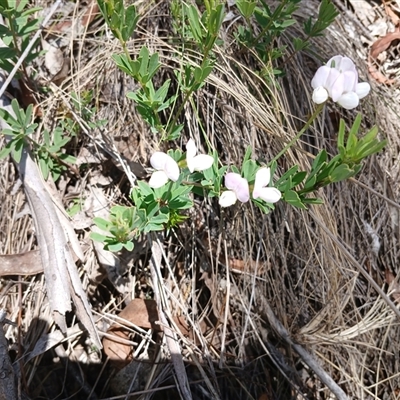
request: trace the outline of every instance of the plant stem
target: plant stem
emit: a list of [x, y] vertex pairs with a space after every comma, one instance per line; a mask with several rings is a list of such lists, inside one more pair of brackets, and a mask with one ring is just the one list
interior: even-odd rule
[[323, 103], [318, 105], [314, 112], [304, 126], [299, 132], [282, 150], [273, 158], [269, 164], [270, 166], [272, 162], [273, 162], [278, 160], [282, 155], [286, 153], [286, 152], [303, 134], [306, 131], [322, 110], [324, 106], [325, 103]]

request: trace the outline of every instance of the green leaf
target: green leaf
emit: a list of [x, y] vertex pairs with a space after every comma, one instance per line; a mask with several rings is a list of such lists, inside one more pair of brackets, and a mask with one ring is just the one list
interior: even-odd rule
[[298, 165], [295, 165], [292, 167], [285, 173], [281, 177], [276, 183], [275, 186], [277, 187], [282, 184], [286, 182], [286, 180], [295, 174], [298, 170]]
[[7, 111], [3, 109], [0, 109], [0, 118], [1, 118], [11, 126], [14, 126], [18, 124], [17, 120]]
[[77, 160], [77, 158], [71, 155], [67, 154], [60, 154], [59, 157], [61, 159], [65, 162], [71, 164], [76, 164]]
[[341, 155], [337, 155], [332, 159], [325, 165], [321, 168], [317, 175], [317, 183], [319, 183], [329, 176], [336, 166], [342, 162]]
[[164, 225], [150, 223], [146, 225], [144, 229], [144, 233], [147, 233], [153, 231], [159, 231], [164, 230]]
[[142, 46], [142, 47], [139, 53], [139, 57], [138, 59], [140, 63], [139, 74], [142, 78], [143, 77], [147, 74], [148, 74], [148, 70], [149, 60], [150, 56], [148, 48], [146, 46]]
[[11, 142], [8, 142], [6, 146], [1, 150], [0, 151], [0, 159], [4, 159], [5, 158], [9, 155], [12, 150], [11, 146]]
[[136, 9], [134, 5], [130, 5], [130, 6], [126, 8], [125, 12], [124, 21], [123, 27], [121, 27], [121, 35], [124, 42], [127, 42], [132, 36], [136, 27], [139, 17], [136, 12]]
[[49, 173], [49, 168], [47, 163], [45, 159], [41, 158], [39, 160], [39, 164], [44, 180], [47, 180]]
[[342, 164], [338, 166], [330, 173], [331, 182], [337, 182], [342, 181], [351, 177], [355, 175], [355, 174], [354, 170], [350, 168], [347, 164]]
[[296, 192], [292, 190], [288, 190], [284, 195], [283, 200], [292, 205], [302, 209], [306, 209], [306, 207], [302, 202], [299, 196]]
[[146, 197], [149, 196], [153, 196], [154, 198], [154, 192], [152, 188], [145, 182], [141, 181], [137, 181], [138, 186], [142, 195]]
[[106, 250], [113, 252], [117, 252], [121, 251], [124, 246], [125, 248], [125, 244], [120, 242], [115, 242], [113, 243], [107, 244], [105, 247]]
[[159, 57], [158, 53], [154, 53], [150, 58], [148, 66], [148, 75], [147, 80], [148, 80], [152, 79], [156, 72], [157, 72], [161, 65], [159, 61]]
[[310, 43], [300, 38], [294, 38], [293, 41], [294, 50], [297, 52], [308, 48], [310, 45]]
[[255, 177], [256, 172], [259, 168], [258, 164], [253, 160], [250, 159], [245, 162], [242, 167], [241, 175], [249, 182], [253, 181]]
[[169, 206], [171, 210], [182, 210], [190, 208], [193, 206], [193, 202], [189, 199], [184, 197], [177, 197], [179, 198], [175, 198], [168, 203]]
[[161, 87], [156, 91], [155, 96], [155, 101], [161, 104], [163, 103], [167, 95], [171, 80], [169, 79], [167, 79]]
[[307, 174], [307, 172], [303, 171], [296, 173], [291, 179], [292, 179], [292, 187], [296, 186], [302, 182], [306, 176]]
[[188, 5], [190, 6], [186, 6], [186, 13], [188, 17], [190, 28], [193, 36], [196, 41], [201, 45], [202, 43], [204, 32], [203, 34], [203, 29], [200, 24], [200, 22], [199, 15], [197, 9], [192, 5]]
[[312, 204], [319, 205], [324, 204], [323, 200], [318, 198], [305, 198], [301, 200], [304, 202], [302, 203], [308, 204]]
[[167, 140], [168, 140], [172, 141], [177, 139], [180, 137], [180, 133], [183, 129], [184, 128], [184, 124], [180, 124], [175, 126], [174, 127], [169, 134], [167, 138]]
[[134, 248], [134, 243], [132, 241], [128, 241], [128, 242], [123, 243], [123, 245], [126, 249], [128, 251], [132, 251]]
[[17, 100], [15, 99], [13, 99], [11, 103], [12, 108], [16, 117], [17, 123], [18, 121], [19, 126], [24, 127], [25, 125], [25, 115], [24, 110], [20, 108]]
[[257, 4], [257, 1], [253, 0], [252, 1], [246, 0], [237, 0], [236, 2], [236, 6], [237, 6], [240, 12], [244, 17], [245, 19], [249, 19], [253, 14], [255, 8]]
[[3, 59], [12, 59], [12, 58], [17, 56], [17, 54], [18, 54], [16, 49], [7, 47], [0, 47], [0, 58]]
[[[12, 36], [12, 32], [9, 29], [9, 28], [4, 25], [0, 25], [0, 37], [8, 36]], [[2, 7], [0, 3], [0, 10], [1, 12], [1, 7]]]
[[91, 232], [90, 234], [90, 238], [95, 241], [101, 242], [103, 243], [107, 241], [110, 237], [100, 234], [96, 232]]
[[108, 221], [104, 219], [99, 217], [95, 217], [93, 220], [93, 221], [96, 225], [96, 226], [105, 231], [108, 231], [110, 227], [111, 223]]
[[190, 193], [192, 189], [192, 186], [187, 186], [179, 185], [177, 188], [172, 191], [171, 197], [174, 198], [181, 196], [184, 196]]
[[207, 45], [209, 48], [214, 44], [210, 42], [214, 42], [217, 37], [225, 16], [225, 9], [223, 4], [218, 4], [216, 8], [211, 10], [208, 20], [207, 26], [208, 28], [208, 36], [210, 37], [210, 41]]
[[281, 23], [280, 22], [280, 27], [282, 28], [286, 28], [293, 25], [297, 22], [295, 19], [290, 19], [286, 20]]
[[9, 0], [8, 3], [8, 5], [12, 7], [19, 13], [21, 13], [26, 6], [27, 6], [28, 2], [28, 0], [22, 0], [19, 2], [18, 2], [15, 0]]
[[160, 225], [167, 223], [169, 219], [169, 214], [165, 214], [161, 213], [156, 216], [155, 216], [149, 220], [149, 223]]
[[354, 150], [358, 140], [357, 137], [361, 122], [361, 114], [358, 114], [350, 130], [349, 135], [346, 146], [346, 153], [350, 153]]
[[19, 163], [21, 159], [24, 146], [25, 142], [24, 139], [18, 139], [12, 141], [12, 147], [13, 147], [12, 151], [12, 155], [16, 162]]
[[[128, 57], [124, 54], [120, 55], [114, 53], [111, 57], [119, 68], [124, 72], [133, 77], [137, 79], [140, 67], [140, 62], [136, 60], [137, 61], [133, 61], [127, 58]], [[128, 94], [127, 97], [129, 97]]]

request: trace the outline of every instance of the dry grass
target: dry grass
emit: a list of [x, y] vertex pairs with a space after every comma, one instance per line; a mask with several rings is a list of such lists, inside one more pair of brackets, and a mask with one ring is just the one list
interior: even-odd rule
[[[367, 161], [362, 173], [353, 180], [333, 186], [319, 193], [326, 203], [306, 211], [297, 210], [281, 202], [269, 216], [263, 216], [251, 205], [221, 211], [214, 199], [197, 200], [197, 206], [190, 219], [182, 228], [160, 238], [163, 244], [163, 293], [168, 300], [168, 314], [182, 317], [190, 334], [182, 335], [180, 325], [176, 327], [193, 397], [197, 399], [330, 399], [333, 395], [281, 336], [266, 310], [271, 309], [294, 341], [304, 346], [351, 399], [400, 399], [399, 354], [399, 321], [391, 309], [359, 271], [363, 268], [387, 294], [396, 289], [399, 276], [399, 105], [399, 91], [393, 87], [383, 88], [373, 84], [373, 92], [362, 104], [365, 128], [376, 124], [389, 143], [385, 151]], [[57, 185], [65, 206], [78, 197], [83, 200], [85, 214], [74, 220], [87, 257], [79, 268], [102, 333], [114, 322], [122, 323], [117, 316], [132, 298], [150, 298], [155, 284], [149, 272], [150, 249], [146, 241], [138, 245], [133, 254], [120, 254], [113, 271], [107, 273], [99, 263], [99, 253], [89, 240], [90, 225], [83, 218], [92, 218], [96, 211], [95, 199], [107, 204], [125, 203], [130, 185], [114, 159], [121, 157], [137, 176], [145, 176], [149, 153], [158, 148], [158, 140], [138, 116], [132, 103], [123, 95], [135, 85], [116, 70], [109, 57], [119, 50], [117, 41], [103, 34], [104, 25], [97, 19], [92, 28], [71, 42], [71, 72], [61, 87], [50, 85], [52, 92], [43, 99], [44, 125], [61, 118], [71, 109], [70, 92], [94, 91], [98, 117], [109, 121], [103, 130], [89, 130], [79, 115], [74, 115], [83, 132], [71, 150], [77, 155], [86, 150], [103, 161], [92, 161], [79, 178], [69, 177]], [[255, 148], [255, 157], [268, 161], [298, 132], [312, 107], [309, 81], [320, 62], [313, 56], [298, 53], [286, 66], [287, 75], [280, 83], [281, 89], [268, 85], [255, 73], [261, 66], [254, 54], [238, 54], [232, 39], [232, 27], [224, 33], [225, 45], [218, 49], [218, 67], [184, 112], [185, 130], [180, 145], [190, 136], [203, 144], [205, 135], [226, 163], [240, 163], [248, 144]], [[25, 363], [20, 360], [21, 380], [33, 398], [101, 398], [135, 392], [135, 398], [176, 399], [178, 395], [168, 354], [161, 334], [129, 324], [134, 361], [117, 373], [105, 356], [100, 360], [71, 314], [71, 336], [55, 347]], [[45, 281], [39, 276], [1, 279], [1, 306], [9, 311], [9, 319], [18, 323], [18, 328], [9, 327], [7, 336], [19, 356], [27, 357], [44, 334], [56, 335], [45, 296]], [[0, 164], [0, 254], [20, 253], [35, 248], [34, 226], [25, 211], [23, 188], [19, 187], [13, 164], [9, 160]], [[171, 31], [167, 2], [148, 5], [141, 3], [140, 33], [129, 49], [136, 54], [143, 44], [158, 52], [165, 67], [158, 77], [161, 82], [172, 76], [181, 55], [168, 39]], [[329, 106], [325, 113], [303, 137], [301, 143], [279, 161], [278, 175], [295, 163], [307, 169], [318, 149], [325, 147], [332, 154], [335, 150], [337, 119], [341, 116], [351, 121], [355, 115]], [[347, 13], [328, 31], [327, 38], [313, 42], [315, 52], [324, 60], [335, 54], [345, 54], [354, 59], [366, 76], [366, 48], [348, 37], [348, 29], [358, 32], [355, 16]], [[394, 281], [389, 287], [388, 272], [393, 273]]]

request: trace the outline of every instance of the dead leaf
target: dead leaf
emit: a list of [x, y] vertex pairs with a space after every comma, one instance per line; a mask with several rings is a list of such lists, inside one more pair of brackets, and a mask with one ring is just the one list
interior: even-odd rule
[[40, 107], [34, 95], [34, 92], [24, 80], [25, 79], [20, 79], [18, 80], [18, 84], [17, 97], [18, 101], [26, 107], [32, 104], [33, 105], [34, 115], [38, 117], [42, 117], [43, 115]]
[[24, 253], [11, 255], [0, 255], [0, 276], [13, 275], [34, 275], [43, 272], [43, 268], [39, 249]]
[[395, 301], [395, 302], [399, 302], [400, 300], [400, 286], [399, 282], [395, 278], [395, 277], [392, 272], [387, 269], [385, 271], [385, 277], [386, 281], [389, 286], [389, 292]]
[[392, 10], [392, 4], [387, 4], [386, 1], [383, 1], [385, 9], [385, 11], [387, 15], [395, 26], [399, 24], [400, 24], [400, 19], [396, 13]]
[[155, 300], [145, 300], [137, 298], [132, 300], [121, 312], [119, 315], [120, 318], [125, 319], [131, 323], [135, 325], [144, 329], [153, 329], [159, 331], [161, 331], [160, 325], [155, 323], [159, 320], [158, 315], [157, 306]]
[[[159, 320], [157, 306], [155, 300], [134, 299], [124, 308], [118, 316], [132, 324], [144, 329], [153, 329], [157, 331], [161, 331], [161, 327], [155, 322]], [[131, 345], [123, 343], [117, 339], [120, 338], [124, 339], [124, 341], [129, 340], [129, 331], [119, 324], [113, 324], [106, 333], [117, 337], [113, 340], [110, 336], [103, 338], [103, 345], [105, 354], [109, 357], [112, 364], [115, 368], [121, 369], [132, 360], [132, 354], [133, 350]]]
[[84, 13], [81, 17], [76, 18], [76, 23], [74, 23], [70, 20], [63, 20], [54, 25], [50, 30], [53, 35], [55, 33], [60, 34], [65, 34], [70, 37], [74, 38], [84, 33], [90, 24], [100, 13], [99, 8], [96, 1], [94, 0], [87, 7]]
[[98, 16], [100, 15], [100, 11], [98, 6], [97, 1], [92, 1], [90, 5], [88, 6], [86, 11], [82, 18], [81, 22], [84, 27], [88, 27], [91, 22]]
[[383, 37], [375, 41], [371, 47], [368, 58], [369, 66], [369, 71], [371, 75], [378, 83], [391, 85], [397, 81], [394, 79], [390, 79], [381, 72], [375, 67], [379, 55], [390, 47], [391, 43], [396, 40], [400, 40], [400, 30], [395, 32], [391, 32], [387, 34]]
[[[110, 361], [115, 368], [120, 369], [132, 361], [132, 356], [133, 350], [131, 345], [126, 341], [129, 341], [129, 331], [119, 322], [112, 325], [107, 332], [107, 337], [103, 337], [103, 345], [105, 354], [110, 358]], [[145, 300], [137, 298], [132, 300], [118, 315], [118, 317], [127, 321], [131, 324], [139, 327], [143, 329], [152, 329], [159, 332], [163, 331], [163, 327], [157, 323], [159, 321], [156, 300]], [[176, 326], [184, 336], [193, 338], [193, 332], [186, 323], [184, 317], [181, 316], [177, 317], [173, 317]]]

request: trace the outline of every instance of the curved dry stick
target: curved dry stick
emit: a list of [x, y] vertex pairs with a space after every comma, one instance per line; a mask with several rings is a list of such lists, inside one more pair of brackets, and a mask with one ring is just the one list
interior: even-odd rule
[[317, 360], [300, 345], [294, 342], [291, 338], [289, 333], [274, 314], [271, 307], [264, 297], [261, 296], [262, 308], [264, 314], [265, 312], [268, 321], [279, 336], [290, 346], [297, 352], [303, 361], [305, 363], [311, 368], [318, 377], [331, 391], [339, 400], [348, 400], [346, 393], [342, 390], [332, 378], [319, 364]]
[[[40, 172], [26, 147], [22, 152], [21, 159], [18, 165], [20, 175], [35, 224], [42, 264], [44, 271], [49, 302], [55, 321], [62, 331], [66, 332], [65, 313], [71, 310], [71, 298], [76, 306], [76, 313], [78, 317], [88, 331], [94, 343], [99, 349], [102, 347], [87, 298], [82, 286], [69, 244], [76, 238], [67, 238], [64, 229], [65, 221], [61, 222], [57, 209], [46, 187]], [[0, 107], [13, 114], [13, 111], [7, 98], [3, 95], [0, 99]], [[0, 126], [1, 130], [8, 127], [4, 120], [0, 120]], [[0, 83], [4, 81], [3, 71], [0, 71]]]

